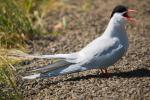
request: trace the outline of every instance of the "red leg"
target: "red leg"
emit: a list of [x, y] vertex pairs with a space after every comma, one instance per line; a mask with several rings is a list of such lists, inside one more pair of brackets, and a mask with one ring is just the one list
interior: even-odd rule
[[106, 75], [107, 74], [108, 74], [107, 68], [104, 69]]
[[103, 75], [105, 73], [103, 69], [100, 69]]
[[108, 77], [109, 77], [110, 74], [108, 73], [107, 68], [103, 69], [105, 70], [105, 76]]
[[108, 73], [107, 70], [107, 68], [102, 68], [100, 69], [103, 74]]
[[101, 69], [100, 69], [103, 75], [107, 76], [108, 78], [109, 74], [107, 70], [107, 68], [103, 68]]

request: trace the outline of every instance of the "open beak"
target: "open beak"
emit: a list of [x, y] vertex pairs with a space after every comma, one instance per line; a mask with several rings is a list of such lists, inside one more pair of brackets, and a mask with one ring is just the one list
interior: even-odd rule
[[126, 16], [124, 16], [128, 21], [134, 24], [136, 24], [137, 20], [136, 22], [136, 19], [135, 19], [130, 16], [128, 14], [137, 12], [137, 11], [132, 9], [128, 9], [127, 14]]

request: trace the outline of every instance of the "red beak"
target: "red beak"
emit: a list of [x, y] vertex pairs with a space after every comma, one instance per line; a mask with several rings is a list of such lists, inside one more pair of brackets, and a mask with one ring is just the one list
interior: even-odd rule
[[[136, 19], [133, 18], [128, 15], [128, 16], [125, 17], [128, 21], [134, 24], [136, 24]], [[127, 13], [130, 14], [128, 13], [133, 13], [138, 11], [132, 9], [128, 9]]]
[[128, 9], [128, 12], [137, 12], [137, 11], [132, 9]]

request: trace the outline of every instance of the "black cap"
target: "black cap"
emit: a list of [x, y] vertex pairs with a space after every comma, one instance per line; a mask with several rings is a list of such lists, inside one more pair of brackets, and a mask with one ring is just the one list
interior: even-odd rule
[[113, 13], [112, 11], [111, 17], [116, 13], [122, 13], [128, 10], [128, 7], [121, 5], [116, 6], [113, 10]]

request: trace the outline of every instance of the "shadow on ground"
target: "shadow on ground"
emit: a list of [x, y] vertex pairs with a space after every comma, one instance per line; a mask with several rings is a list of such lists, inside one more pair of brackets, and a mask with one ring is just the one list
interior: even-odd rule
[[99, 74], [101, 75], [97, 74], [98, 75], [90, 75], [78, 77], [71, 78], [64, 81], [78, 81], [82, 79], [82, 80], [86, 79], [95, 78], [108, 78], [116, 76], [117, 77], [128, 78], [132, 78], [137, 77], [135, 78], [140, 77], [150, 77], [150, 70], [149, 70], [145, 68], [141, 68], [143, 69], [138, 69], [126, 72], [121, 72], [109, 73], [109, 76], [107, 75], [108, 76], [104, 75]]
[[109, 76], [107, 75], [108, 76], [100, 74], [92, 75], [91, 74], [89, 75], [84, 76], [74, 77], [64, 80], [54, 81], [50, 83], [46, 84], [47, 85], [55, 85], [61, 82], [72, 81], [77, 81], [84, 80], [92, 78], [111, 78], [115, 76], [117, 77], [126, 78], [135, 78], [146, 77], [150, 77], [150, 70], [149, 70], [145, 68], [140, 68], [142, 69], [138, 69], [126, 72], [121, 72], [109, 73]]

